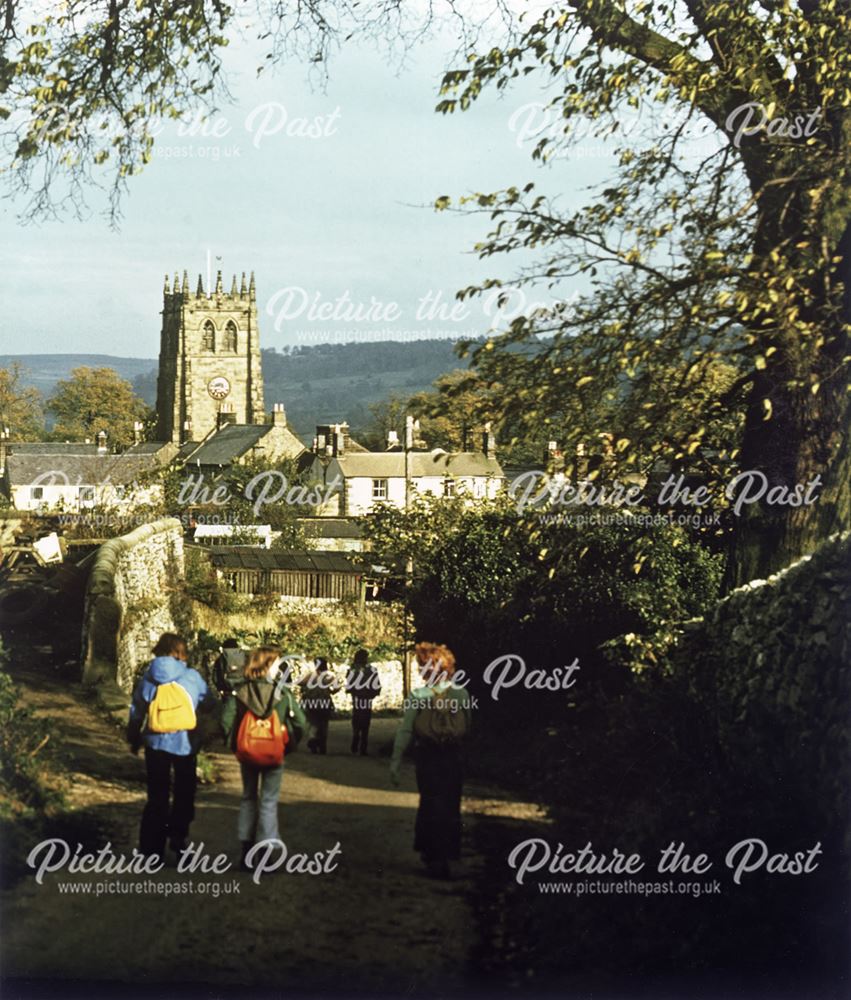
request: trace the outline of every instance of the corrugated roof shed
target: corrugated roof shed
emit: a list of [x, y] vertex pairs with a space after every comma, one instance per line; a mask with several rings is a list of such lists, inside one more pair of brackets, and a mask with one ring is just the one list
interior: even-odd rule
[[273, 551], [247, 546], [214, 546], [209, 550], [213, 567], [224, 569], [253, 569], [265, 571], [286, 571], [348, 573], [363, 573], [369, 570], [369, 565], [359, 556], [340, 552], [307, 550]]

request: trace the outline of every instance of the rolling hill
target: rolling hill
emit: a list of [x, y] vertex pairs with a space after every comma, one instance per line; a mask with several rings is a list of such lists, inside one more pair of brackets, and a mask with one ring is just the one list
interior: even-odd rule
[[[369, 406], [394, 394], [404, 396], [429, 388], [438, 375], [466, 365], [454, 352], [454, 343], [447, 340], [420, 340], [408, 342], [390, 341], [299, 346], [281, 351], [263, 350], [262, 357], [266, 408], [270, 409], [274, 402], [284, 402], [291, 426], [302, 436], [309, 438], [318, 422], [347, 421], [355, 432], [370, 422]], [[151, 406], [155, 405], [157, 360], [88, 354], [7, 355], [0, 355], [0, 368], [17, 361], [25, 368], [24, 381], [49, 396], [58, 380], [67, 377], [76, 366], [110, 367], [132, 382], [137, 393]]]

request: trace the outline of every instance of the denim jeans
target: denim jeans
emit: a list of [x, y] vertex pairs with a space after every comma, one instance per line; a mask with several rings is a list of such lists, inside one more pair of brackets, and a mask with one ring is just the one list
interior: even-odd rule
[[257, 842], [268, 839], [279, 839], [278, 818], [278, 802], [284, 769], [283, 761], [280, 765], [269, 767], [257, 767], [250, 764], [240, 763], [243, 787], [238, 820], [238, 839], [243, 842]]

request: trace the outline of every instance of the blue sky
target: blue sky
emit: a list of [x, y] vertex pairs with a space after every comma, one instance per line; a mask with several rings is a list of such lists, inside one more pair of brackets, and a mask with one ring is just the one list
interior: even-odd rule
[[[495, 189], [534, 180], [569, 204], [581, 200], [583, 187], [600, 179], [605, 158], [584, 156], [539, 167], [529, 157], [533, 141], [520, 148], [517, 137], [529, 103], [544, 100], [537, 84], [529, 81], [501, 97], [489, 92], [467, 113], [445, 116], [434, 113], [440, 76], [455, 41], [446, 35], [434, 37], [414, 52], [403, 69], [375, 46], [350, 44], [333, 60], [326, 88], [311, 87], [304, 64], [295, 63], [255, 77], [262, 53], [254, 43], [242, 41], [228, 48], [225, 67], [234, 101], [207, 122], [220, 136], [179, 135], [172, 124], [158, 138], [152, 163], [131, 182], [119, 233], [97, 211], [89, 220], [20, 225], [15, 221], [22, 204], [0, 202], [0, 292], [3, 302], [2, 353], [92, 352], [141, 357], [157, 356], [163, 274], [188, 269], [193, 289], [198, 273], [221, 266], [228, 286], [232, 272], [255, 269], [263, 347], [279, 347], [329, 340], [484, 334], [495, 319], [477, 302], [459, 319], [416, 314], [422, 297], [429, 294], [450, 305], [456, 290], [490, 274], [511, 274], [511, 261], [479, 262], [470, 249], [486, 232], [487, 219], [432, 211], [434, 197]], [[310, 320], [304, 302], [332, 302], [344, 294], [352, 303], [375, 304], [382, 318], [358, 322]], [[324, 134], [313, 139], [302, 135], [305, 118]]]

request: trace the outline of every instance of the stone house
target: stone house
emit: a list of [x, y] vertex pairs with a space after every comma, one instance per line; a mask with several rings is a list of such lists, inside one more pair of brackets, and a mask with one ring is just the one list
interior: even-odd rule
[[105, 445], [47, 443], [11, 444], [7, 446], [0, 480], [2, 491], [15, 509], [23, 511], [77, 512], [100, 507], [126, 509], [159, 502], [162, 497], [161, 486], [144, 482], [145, 475], [160, 461], [159, 448], [130, 449], [122, 454], [109, 454]]
[[503, 487], [504, 479], [502, 468], [496, 458], [494, 436], [488, 431], [483, 436], [482, 451], [447, 452], [441, 449], [405, 451], [395, 447], [383, 452], [370, 452], [360, 448], [353, 450], [347, 447], [348, 440], [345, 425], [332, 425], [329, 436], [322, 427], [318, 428], [312, 454], [301, 459], [311, 482], [328, 487], [336, 487], [321, 513], [327, 516], [355, 517], [367, 514], [381, 503], [389, 503], [401, 509], [405, 508], [406, 496], [426, 495], [477, 499], [494, 498]]

